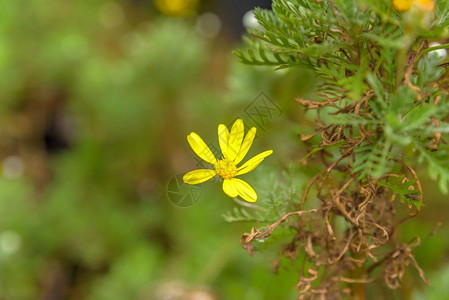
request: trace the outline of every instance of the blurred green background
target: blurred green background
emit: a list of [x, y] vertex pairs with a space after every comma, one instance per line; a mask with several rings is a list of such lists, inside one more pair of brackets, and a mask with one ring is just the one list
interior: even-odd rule
[[[221, 215], [238, 205], [222, 193], [219, 183], [209, 182], [201, 185], [192, 205], [176, 205], [172, 191], [177, 186], [174, 177], [198, 167], [196, 157], [187, 144], [186, 135], [194, 130], [207, 141], [216, 141], [216, 128], [219, 123], [229, 124], [238, 116], [250, 124], [252, 120], [245, 110], [262, 95], [280, 107], [283, 113], [267, 117], [250, 154], [272, 148], [276, 153], [247, 178], [261, 195], [270, 191], [270, 181], [280, 180], [284, 171], [291, 173], [287, 183], [299, 194], [307, 182], [305, 178], [317, 169], [302, 170], [298, 163], [307, 151], [297, 134], [313, 131], [313, 122], [293, 99], [311, 92], [316, 83], [310, 74], [297, 70], [277, 71], [240, 65], [230, 52], [238, 46], [244, 27], [258, 26], [245, 12], [257, 5], [269, 7], [269, 1], [201, 1], [197, 0], [113, 1], [0, 0], [0, 300], [59, 299], [119, 300], [128, 299], [176, 300], [241, 299], [253, 300], [296, 299], [295, 286], [300, 274], [285, 261], [277, 275], [271, 272], [271, 263], [278, 255], [276, 247], [252, 258], [240, 247], [239, 238], [255, 224], [226, 223]], [[372, 299], [444, 299], [449, 281], [449, 226], [443, 225], [436, 234], [416, 250], [417, 259], [434, 284], [431, 289], [424, 289], [415, 271], [411, 271], [402, 290], [390, 292], [379, 283], [374, 286]], [[400, 233], [406, 240], [430, 232], [437, 221], [447, 219], [448, 199], [437, 193], [433, 182], [425, 184], [426, 202], [421, 216], [405, 225]]]

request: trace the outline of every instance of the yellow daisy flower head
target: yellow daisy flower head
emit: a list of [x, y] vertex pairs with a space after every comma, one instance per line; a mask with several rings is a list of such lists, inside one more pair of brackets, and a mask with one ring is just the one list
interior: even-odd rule
[[393, 4], [396, 9], [400, 11], [406, 11], [410, 10], [413, 6], [422, 11], [433, 11], [435, 8], [435, 4], [433, 0], [393, 0]]
[[154, 3], [159, 10], [161, 12], [166, 15], [171, 16], [178, 16], [176, 17], [191, 15], [197, 10], [198, 6], [198, 0], [154, 0]]
[[225, 125], [221, 124], [218, 127], [218, 137], [222, 155], [221, 159], [217, 159], [209, 148], [199, 135], [193, 132], [188, 135], [187, 139], [194, 152], [202, 159], [213, 166], [215, 169], [200, 169], [189, 172], [183, 176], [183, 181], [188, 184], [198, 184], [206, 181], [217, 175], [223, 179], [223, 191], [230, 197], [234, 198], [238, 196], [249, 202], [255, 202], [257, 199], [257, 195], [253, 188], [247, 183], [240, 179], [234, 177], [245, 174], [255, 169], [265, 158], [273, 153], [272, 149], [265, 151], [253, 157], [240, 166], [237, 166], [243, 159], [249, 150], [252, 144], [256, 134], [256, 127], [252, 127], [244, 137], [244, 125], [242, 119], [237, 119], [233, 125], [230, 131]]

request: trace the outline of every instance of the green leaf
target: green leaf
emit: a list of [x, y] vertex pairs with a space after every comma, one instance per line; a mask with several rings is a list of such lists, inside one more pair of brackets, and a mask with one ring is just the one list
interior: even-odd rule
[[380, 187], [381, 186], [385, 187], [391, 191], [395, 197], [399, 197], [401, 202], [405, 203], [409, 205], [413, 205], [418, 211], [421, 209], [422, 204], [420, 195], [422, 194], [419, 190], [409, 189], [416, 183], [416, 179], [410, 180], [403, 182], [404, 177], [391, 177], [387, 180], [382, 180], [377, 183]]
[[356, 160], [353, 166], [353, 174], [360, 173], [358, 177], [360, 179], [364, 178], [369, 175], [372, 178], [378, 178], [387, 173], [391, 168], [392, 163], [389, 159], [389, 155], [391, 155], [391, 143], [384, 138], [380, 138], [375, 144], [365, 144], [359, 147], [355, 150], [356, 154]]
[[443, 194], [448, 194], [449, 190], [448, 186], [449, 184], [449, 158], [447, 150], [439, 150], [435, 152], [431, 152], [424, 147], [419, 141], [415, 141], [415, 147], [419, 150], [421, 155], [421, 159], [425, 159], [428, 164], [428, 173], [430, 177], [434, 180], [438, 180], [438, 184], [440, 189]]

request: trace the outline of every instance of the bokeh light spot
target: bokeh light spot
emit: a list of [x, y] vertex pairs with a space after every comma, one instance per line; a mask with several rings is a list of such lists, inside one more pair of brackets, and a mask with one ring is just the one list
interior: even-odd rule
[[250, 10], [244, 14], [242, 21], [243, 25], [246, 29], [252, 29], [261, 30], [265, 29], [263, 27], [256, 18], [252, 10]]
[[22, 176], [25, 168], [24, 164], [21, 158], [17, 156], [9, 156], [4, 159], [2, 163], [2, 172], [4, 177], [9, 178], [17, 178]]
[[2, 232], [0, 235], [0, 248], [3, 253], [7, 254], [11, 254], [17, 251], [20, 247], [21, 243], [21, 239], [19, 235], [14, 231], [10, 230], [9, 230]]
[[217, 36], [221, 29], [221, 21], [219, 17], [215, 14], [211, 13], [204, 13], [198, 17], [196, 24], [196, 31], [202, 36], [206, 38], [212, 38], [216, 36]]

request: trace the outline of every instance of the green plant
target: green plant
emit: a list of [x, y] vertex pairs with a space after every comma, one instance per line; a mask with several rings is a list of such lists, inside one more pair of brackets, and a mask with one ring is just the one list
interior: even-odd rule
[[[234, 53], [245, 64], [273, 66], [277, 69], [302, 68], [312, 70], [320, 81], [313, 99], [295, 99], [315, 120], [314, 133], [301, 135], [301, 139], [310, 149], [309, 154], [301, 160], [303, 164], [322, 164], [320, 172], [308, 180], [300, 199], [279, 192], [275, 203], [283, 203], [279, 216], [273, 219], [273, 201], [263, 201], [256, 215], [244, 210], [226, 214], [227, 221], [255, 221], [273, 224], [255, 228], [242, 236], [242, 244], [250, 254], [281, 238], [289, 242], [280, 245], [281, 255], [301, 264], [300, 278], [297, 286], [301, 298], [318, 297], [335, 300], [350, 294], [354, 299], [364, 299], [366, 285], [381, 277], [386, 286], [393, 289], [399, 287], [407, 266], [411, 264], [418, 270], [422, 279], [427, 282], [411, 251], [421, 243], [418, 237], [408, 242], [400, 241], [395, 234], [399, 225], [418, 214], [424, 205], [420, 179], [416, 170], [418, 166], [427, 166], [429, 176], [435, 180], [443, 193], [448, 193], [449, 175], [449, 148], [445, 140], [449, 127], [447, 120], [449, 108], [446, 69], [449, 64], [445, 58], [432, 51], [449, 48], [449, 44], [430, 47], [430, 42], [449, 38], [449, 0], [438, 1], [434, 10], [412, 5], [409, 11], [398, 11], [390, 0], [333, 0], [317, 1], [295, 0], [274, 0], [272, 11], [257, 9], [253, 12], [264, 30], [251, 30], [246, 40], [247, 48]], [[433, 8], [433, 2], [428, 1], [428, 6]], [[405, 204], [398, 206], [396, 199]]]

